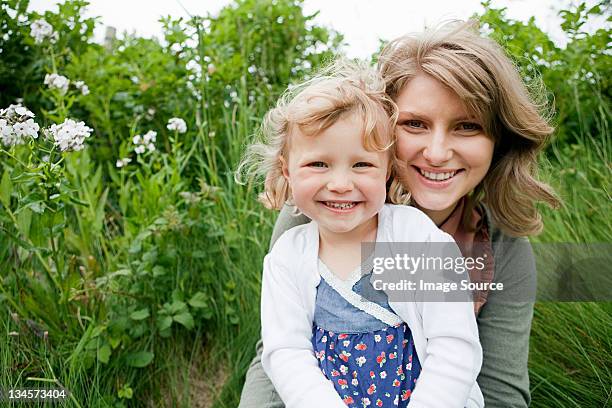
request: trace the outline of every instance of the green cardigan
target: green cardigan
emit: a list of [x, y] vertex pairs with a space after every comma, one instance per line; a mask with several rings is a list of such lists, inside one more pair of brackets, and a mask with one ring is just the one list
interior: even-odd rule
[[[533, 313], [533, 302], [506, 300], [524, 298], [524, 293], [532, 291], [536, 284], [536, 275], [534, 255], [526, 238], [517, 238], [506, 235], [490, 222], [491, 216], [487, 213], [487, 221], [495, 260], [494, 282], [504, 284], [503, 301], [496, 301], [497, 292], [491, 291], [488, 296], [488, 301], [482, 308], [477, 318], [480, 339], [483, 351], [483, 365], [477, 380], [485, 399], [485, 407], [527, 407], [530, 402], [528, 370], [527, 366], [530, 330]], [[241, 397], [239, 408], [284, 408], [284, 405], [262, 368], [261, 361], [262, 344], [259, 340], [256, 347], [257, 353], [248, 370]], [[308, 218], [302, 215], [298, 216], [291, 215], [293, 207], [284, 206], [275, 224], [270, 246], [275, 242], [282, 233], [294, 226], [309, 222]]]

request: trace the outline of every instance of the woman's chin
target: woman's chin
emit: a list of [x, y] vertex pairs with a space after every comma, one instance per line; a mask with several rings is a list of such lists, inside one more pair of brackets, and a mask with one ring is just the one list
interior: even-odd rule
[[413, 199], [417, 207], [426, 213], [431, 212], [441, 212], [447, 210], [452, 207], [454, 207], [461, 197], [451, 197], [447, 194], [413, 194]]

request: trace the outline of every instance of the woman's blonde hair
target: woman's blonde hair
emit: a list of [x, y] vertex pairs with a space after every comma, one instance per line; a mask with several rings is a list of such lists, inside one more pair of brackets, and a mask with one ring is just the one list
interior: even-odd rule
[[[538, 86], [532, 86], [531, 93], [524, 84], [515, 65], [495, 41], [481, 36], [476, 29], [476, 22], [451, 22], [422, 33], [403, 36], [392, 41], [384, 48], [379, 58], [379, 68], [385, 81], [387, 94], [395, 101], [407, 82], [422, 72], [431, 76], [456, 93], [469, 111], [483, 122], [485, 132], [494, 139], [495, 145], [491, 167], [486, 175], [469, 197], [464, 225], [469, 225], [470, 210], [481, 203], [486, 204], [496, 224], [507, 234], [521, 236], [539, 233], [543, 226], [535, 202], [542, 201], [554, 207], [560, 203], [551, 187], [537, 179], [537, 155], [545, 146], [554, 130], [550, 123], [551, 113], [541, 81], [533, 81]], [[406, 195], [405, 190], [393, 185], [389, 192], [395, 202]]]
[[279, 99], [275, 107], [267, 112], [257, 135], [259, 140], [248, 146], [236, 172], [236, 181], [240, 183], [244, 182], [244, 177], [264, 179], [264, 190], [258, 198], [267, 208], [280, 209], [291, 196], [290, 188], [282, 172], [281, 157], [287, 161], [291, 137], [297, 131], [306, 136], [316, 136], [347, 115], [356, 114], [362, 121], [362, 141], [365, 148], [370, 151], [389, 151], [394, 141], [394, 128], [397, 117], [396, 104], [385, 94], [385, 83], [377, 70], [362, 63], [341, 58], [323, 69], [313, 78], [298, 85], [289, 87]]

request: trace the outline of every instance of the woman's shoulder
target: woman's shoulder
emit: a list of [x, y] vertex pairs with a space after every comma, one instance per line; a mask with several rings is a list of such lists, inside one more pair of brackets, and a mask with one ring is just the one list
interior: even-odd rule
[[314, 224], [311, 222], [294, 226], [283, 232], [273, 244], [269, 253], [274, 257], [280, 257], [285, 258], [294, 256], [297, 254], [304, 254], [316, 244], [315, 238], [318, 238], [316, 231], [313, 231]]
[[512, 236], [505, 233], [496, 225], [487, 207], [483, 206], [485, 210], [484, 217], [487, 224], [489, 237], [495, 262], [495, 270], [494, 279], [496, 282], [505, 281], [509, 283], [519, 284], [530, 286], [535, 285], [536, 270], [535, 265], [535, 258], [531, 244], [527, 237], [522, 237]]

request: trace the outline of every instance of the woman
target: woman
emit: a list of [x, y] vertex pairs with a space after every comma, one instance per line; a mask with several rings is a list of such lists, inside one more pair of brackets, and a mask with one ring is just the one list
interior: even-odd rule
[[[478, 35], [470, 25], [452, 23], [424, 33], [398, 38], [387, 45], [380, 56], [379, 67], [385, 79], [388, 93], [398, 106], [396, 167], [402, 185], [391, 185], [389, 194], [409, 200], [431, 218], [440, 228], [453, 236], [465, 255], [487, 255], [490, 261], [482, 271], [469, 271], [473, 282], [503, 284], [503, 291], [475, 291], [475, 309], [483, 352], [483, 365], [478, 381], [488, 407], [527, 407], [530, 401], [527, 364], [530, 328], [533, 311], [533, 294], [535, 286], [535, 263], [531, 248], [524, 237], [539, 232], [543, 225], [534, 203], [541, 200], [553, 206], [559, 202], [550, 188], [536, 179], [536, 157], [553, 130], [539, 111], [541, 107], [530, 97], [515, 67], [497, 44]], [[284, 407], [260, 364], [261, 343], [248, 372], [240, 403], [241, 408]], [[284, 207], [273, 230], [272, 244], [284, 230], [309, 220], [291, 215], [292, 208]]]

